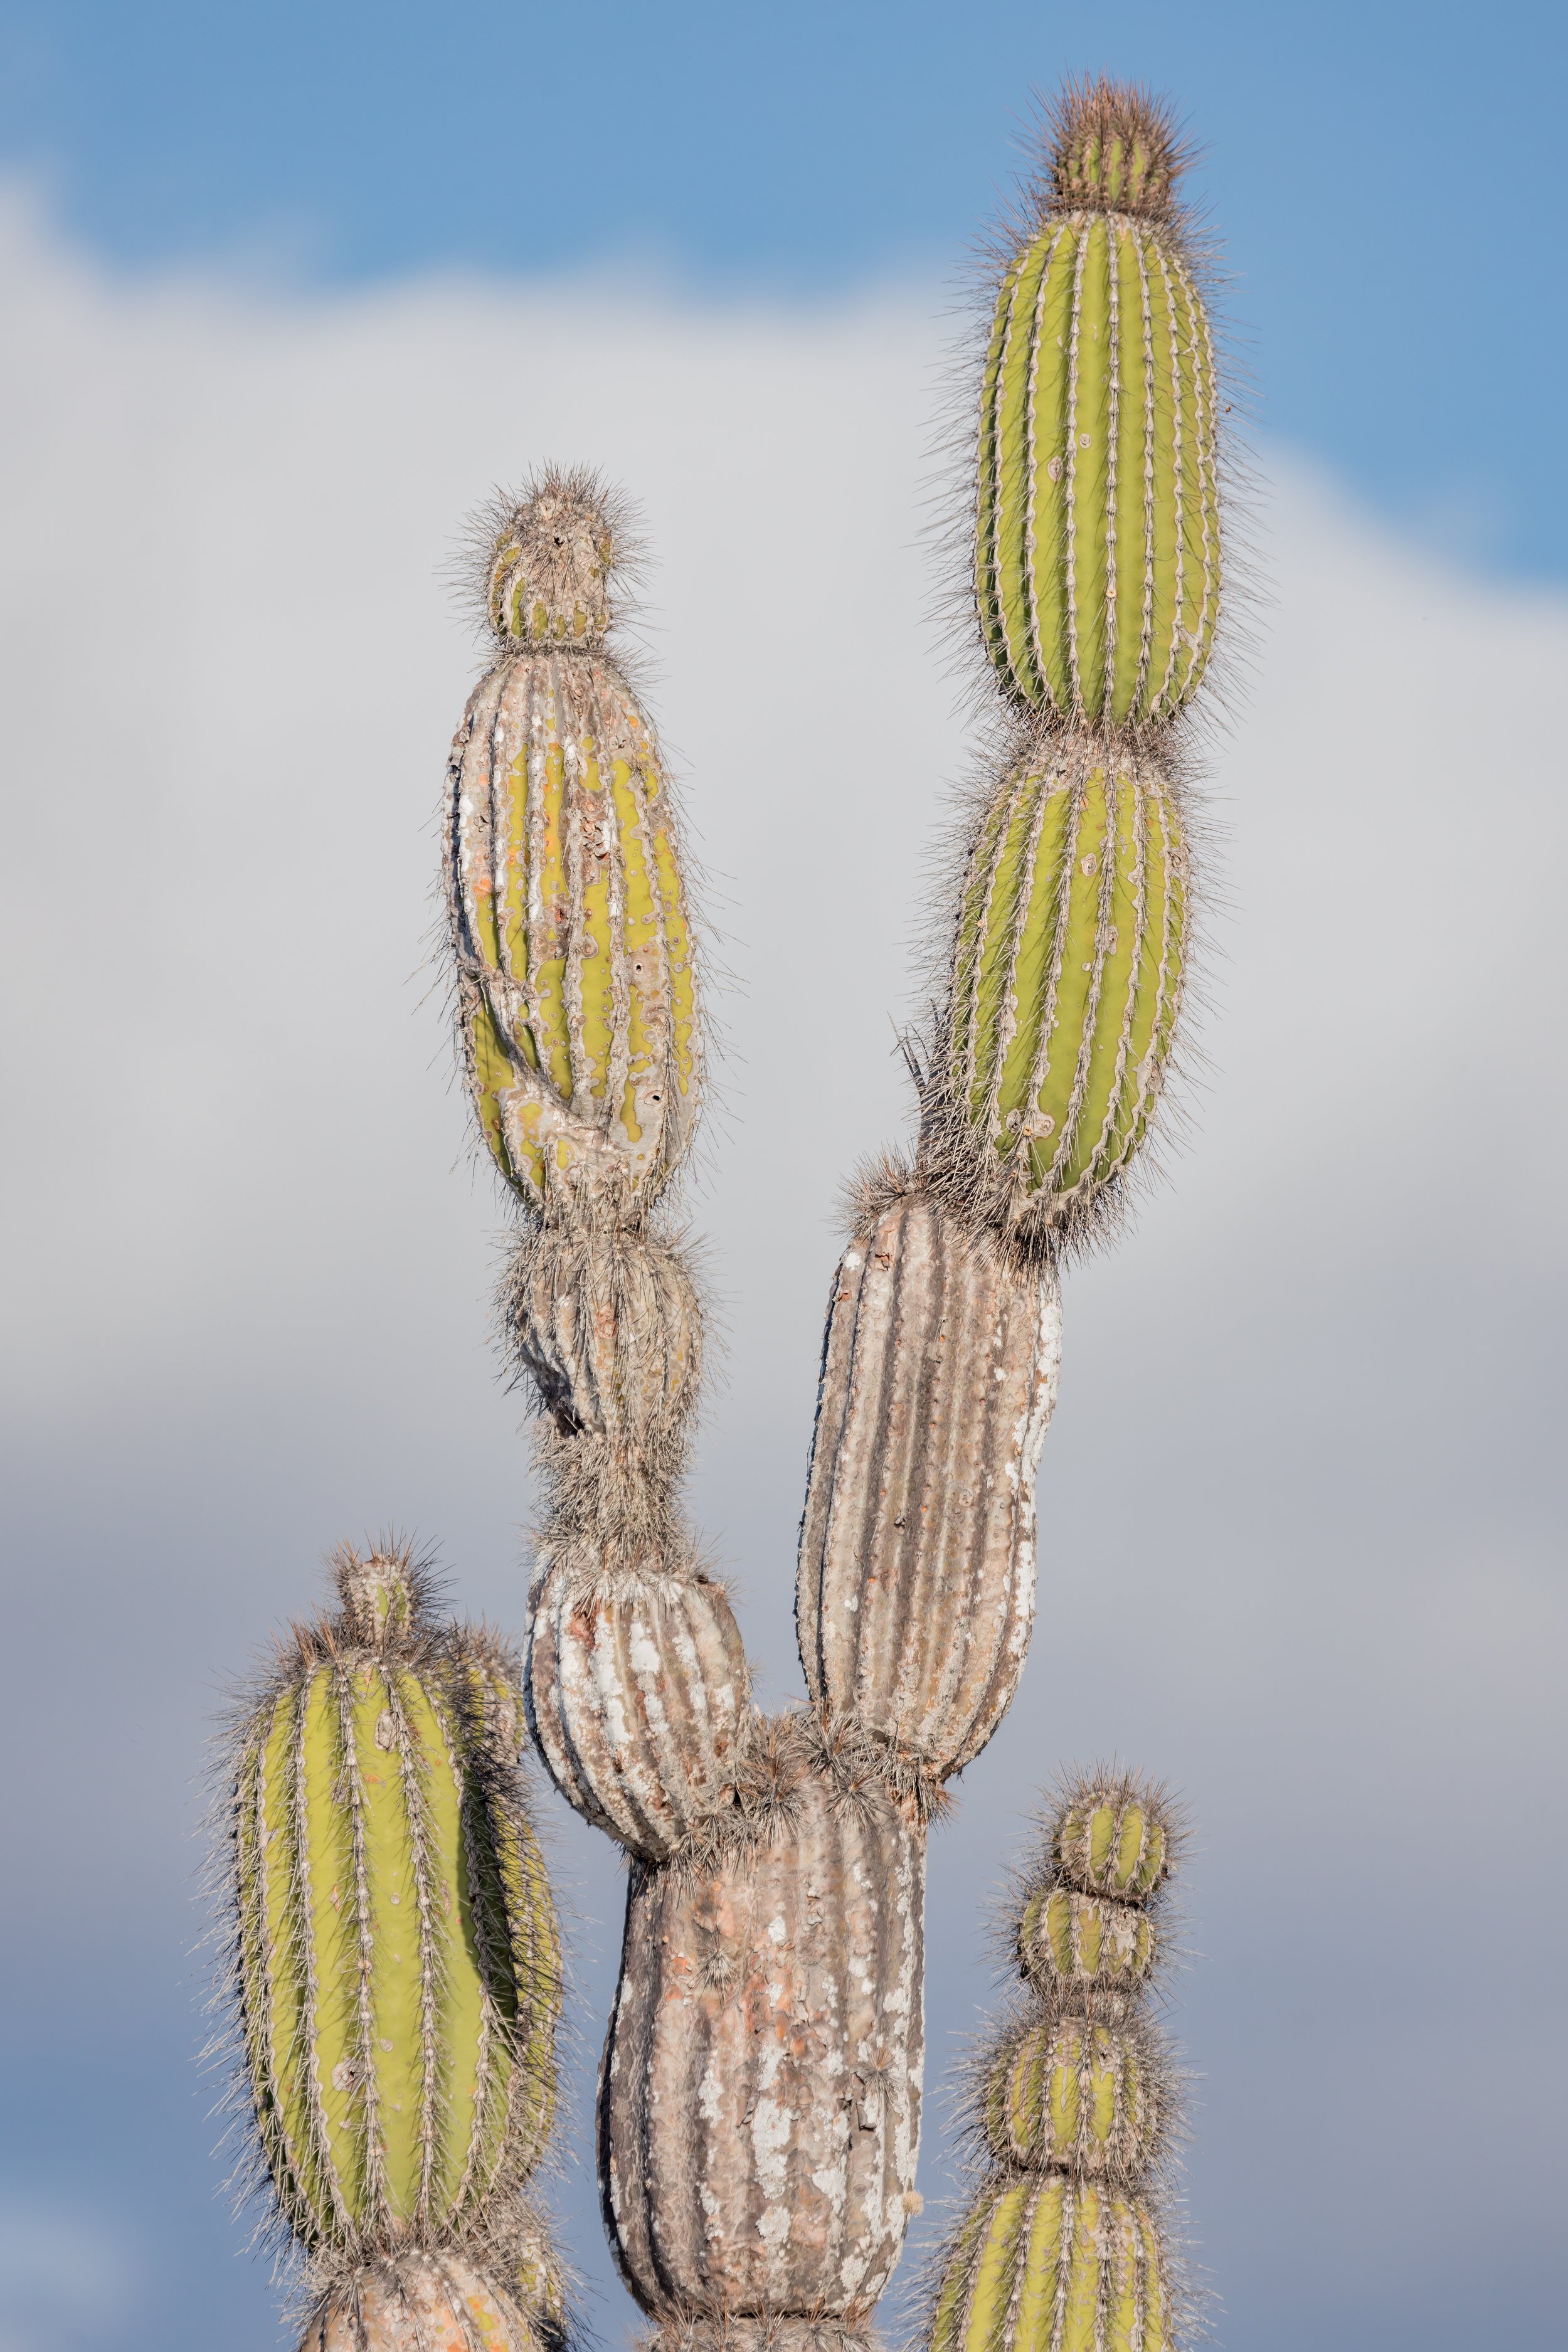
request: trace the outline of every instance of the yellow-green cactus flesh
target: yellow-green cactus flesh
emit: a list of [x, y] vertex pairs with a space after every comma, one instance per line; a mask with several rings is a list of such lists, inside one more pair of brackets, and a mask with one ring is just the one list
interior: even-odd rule
[[1212, 338], [1194, 278], [1157, 224], [1115, 213], [1055, 215], [1013, 260], [999, 292], [983, 381], [974, 583], [984, 640], [1005, 690], [1026, 706], [1119, 729], [1173, 715], [1195, 691], [1209, 658], [1220, 604], [1220, 523], [1215, 425], [1219, 400]]

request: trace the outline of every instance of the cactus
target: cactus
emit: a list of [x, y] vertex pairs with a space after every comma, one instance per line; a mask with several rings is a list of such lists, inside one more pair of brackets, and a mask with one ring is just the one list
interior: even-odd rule
[[[973, 581], [983, 643], [1005, 690], [1004, 743], [969, 842], [939, 1018], [915, 1069], [922, 1111], [916, 1151], [866, 1179], [830, 1297], [796, 1580], [806, 1707], [760, 1717], [727, 1596], [704, 1572], [679, 1500], [703, 1347], [699, 1294], [668, 1222], [700, 1085], [691, 916], [662, 764], [613, 652], [624, 512], [589, 477], [550, 471], [490, 516], [478, 583], [496, 655], [458, 731], [447, 804], [447, 873], [461, 1048], [480, 1130], [521, 1210], [500, 1320], [515, 1377], [537, 1403], [541, 1507], [527, 1656], [527, 1720], [556, 1787], [631, 1857], [621, 1974], [599, 2087], [603, 2215], [624, 2279], [671, 2352], [837, 2352], [860, 2344], [918, 2200], [924, 1842], [952, 1778], [983, 1750], [1018, 1686], [1035, 1609], [1036, 1468], [1057, 1390], [1061, 1253], [1100, 1227], [1149, 1130], [1172, 1054], [1189, 947], [1187, 757], [1177, 725], [1206, 667], [1219, 605], [1215, 358], [1174, 187], [1183, 157], [1165, 112], [1139, 95], [1096, 83], [1064, 99], [1024, 239], [1007, 255], [981, 389]], [[1014, 2341], [1164, 2352], [1173, 2307], [1149, 2186], [1169, 2116], [1169, 2065], [1139, 2002], [1161, 1957], [1157, 1917], [1170, 1827], [1156, 1794], [1110, 1781], [1076, 1790], [1019, 1920], [1017, 1958], [1036, 2006], [1008, 2026], [980, 2100], [993, 2168], [932, 2312], [943, 2352]]]
[[[1092, 1775], [1068, 1783], [1056, 1807], [1044, 1861], [1024, 1887], [1016, 1941], [1031, 1999], [978, 2066], [971, 2095], [971, 2128], [988, 2165], [970, 2208], [935, 2264], [926, 2331], [929, 2352], [1167, 2352], [1175, 2336], [1179, 2293], [1162, 2230], [1163, 2162], [1176, 2105], [1172, 2062], [1159, 2030], [1144, 2012], [1146, 1976], [1158, 1945], [1148, 1910], [1160, 1907], [1176, 1829], [1164, 1792], [1123, 1775]], [[1136, 1923], [1108, 1941], [1147, 1956], [1135, 1976], [1071, 1966], [1040, 1926], [1058, 1903], [1094, 1906], [1095, 1915]], [[1115, 1900], [1098, 1890], [1113, 1881], [1120, 1891]]]
[[1213, 341], [1173, 194], [1184, 157], [1167, 110], [1142, 95], [1100, 81], [1068, 89], [1058, 109], [1049, 168], [1031, 191], [1026, 235], [1003, 272], [984, 372], [979, 446], [975, 588], [986, 650], [1007, 694], [1026, 708], [1090, 725], [1140, 726], [1173, 716], [1194, 693], [1209, 656], [1218, 611], [1220, 570], [1216, 425], [1219, 405]]
[[435, 1620], [429, 1570], [405, 1549], [384, 1545], [364, 1557], [344, 1549], [333, 1556], [338, 1612], [296, 1629], [266, 1688], [247, 1708], [228, 1750], [232, 1982], [248, 2107], [279, 2218], [304, 2253], [316, 2304], [310, 2329], [325, 2344], [444, 2347], [439, 2309], [473, 2298], [506, 2318], [502, 2339], [521, 2347], [560, 2332], [556, 2267], [521, 2198], [552, 2123], [561, 1957], [553, 1907], [515, 1764], [521, 1714], [516, 1659], [494, 1635]]

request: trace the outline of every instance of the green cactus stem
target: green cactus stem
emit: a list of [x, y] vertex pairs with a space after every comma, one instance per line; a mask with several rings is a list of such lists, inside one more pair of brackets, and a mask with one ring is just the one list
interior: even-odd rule
[[1005, 778], [981, 824], [969, 859], [958, 920], [944, 1049], [945, 1089], [963, 1156], [977, 1165], [983, 1188], [1001, 1198], [1004, 1221], [1017, 1231], [1058, 1232], [1081, 1223], [1103, 1190], [1127, 1169], [1146, 1136], [1163, 1080], [1181, 998], [1188, 926], [1187, 855], [1177, 791], [1152, 754], [1072, 735]]
[[1163, 2111], [1162, 2070], [1133, 2027], [1068, 2014], [1027, 2022], [1005, 2044], [990, 2066], [984, 2095], [984, 2122], [989, 2147], [1000, 2160], [1024, 2168], [1072, 2170], [1089, 2179], [1135, 2179], [1146, 2169], [1159, 2144]]
[[985, 648], [1008, 695], [1027, 709], [1121, 729], [1170, 717], [1192, 698], [1209, 659], [1220, 603], [1220, 525], [1216, 426], [1220, 405], [1212, 335], [1173, 205], [1183, 160], [1167, 111], [1140, 93], [1101, 81], [1068, 89], [1056, 111], [1045, 173], [1029, 194], [1033, 220], [1001, 277], [982, 386], [975, 547], [975, 592]]
[[495, 2194], [513, 2191], [536, 2160], [550, 2127], [554, 2098], [553, 2041], [560, 2003], [560, 1952], [552, 1903], [514, 1764], [521, 1716], [516, 1659], [492, 1637], [432, 1620], [427, 1576], [405, 1550], [382, 1549], [364, 1559], [345, 1549], [334, 1560], [341, 1607], [336, 1616], [296, 1628], [294, 1645], [239, 1733], [234, 1766], [233, 1858], [237, 1993], [256, 2124], [281, 2212], [309, 2251], [362, 2255], [443, 2242], [480, 2220]]
[[930, 2352], [1167, 2352], [1173, 2342], [1169, 2292], [1157, 2230], [1146, 2206], [1061, 2173], [997, 2179], [984, 2190], [942, 2276], [930, 2338]]

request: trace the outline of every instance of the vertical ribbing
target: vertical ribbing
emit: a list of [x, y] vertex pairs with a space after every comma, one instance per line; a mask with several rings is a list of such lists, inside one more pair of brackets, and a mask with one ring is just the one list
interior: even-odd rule
[[622, 1973], [601, 2075], [599, 2122], [605, 2217], [623, 2276], [645, 2311], [837, 2315], [864, 2312], [885, 2284], [902, 2242], [918, 2147], [923, 1861], [921, 1833], [871, 1798], [840, 1804], [816, 1771], [808, 1769], [775, 1836], [710, 1868], [638, 1870], [629, 1891]]
[[596, 653], [528, 651], [509, 656], [476, 689], [454, 747], [447, 806], [447, 882], [467, 1075], [483, 1132], [505, 1175], [538, 1208], [563, 1178], [658, 1190], [682, 1152], [694, 1118], [699, 1063], [689, 932], [678, 847], [661, 788], [652, 732], [614, 666]]
[[1048, 930], [1049, 947], [1036, 1018], [1035, 1045], [1027, 1078], [1016, 1107], [1020, 1112], [1020, 1139], [1014, 1155], [1014, 1182], [1022, 1184], [1030, 1161], [1054, 1167], [1061, 1147], [1053, 1145], [1048, 1154], [1039, 1152], [1030, 1139], [1037, 1134], [1047, 1143], [1062, 1124], [1061, 1116], [1044, 1113], [1041, 1097], [1053, 1064], [1062, 981], [1070, 929], [1085, 803], [1082, 783], [1053, 779], [1053, 788], [1066, 797], [1063, 835], [1054, 871], [1042, 878], [1036, 856], [1027, 879], [1030, 895], [1039, 892], [1037, 920], [1041, 932]]
[[1118, 501], [1120, 473], [1121, 379], [1121, 313], [1120, 252], [1124, 230], [1119, 220], [1107, 221], [1104, 230], [1107, 276], [1107, 406], [1105, 434], [1105, 521], [1104, 528], [1105, 608], [1103, 660], [1099, 708], [1114, 720], [1119, 646]]
[[986, 649], [1009, 694], [1070, 718], [1123, 728], [1172, 713], [1194, 693], [1208, 659], [1220, 587], [1213, 340], [1190, 274], [1155, 226], [1118, 214], [1088, 212], [1049, 221], [1016, 257], [999, 288], [982, 384], [974, 577]]
[[[987, 1078], [984, 1119], [985, 1130], [994, 1137], [1003, 1126], [1002, 1092], [1011, 1050], [1021, 1025], [1026, 1037], [1032, 1022], [1038, 1016], [1034, 1003], [1020, 1006], [1019, 968], [1034, 899], [1035, 877], [1042, 832], [1058, 782], [1053, 773], [1020, 778], [1014, 794], [1014, 805], [1034, 793], [1034, 808], [1026, 831], [1015, 850], [1014, 895], [1005, 953], [990, 965], [997, 1014], [991, 1036], [991, 1065]], [[1016, 817], [1009, 832], [1009, 847], [1017, 837]]]
[[1068, 711], [1081, 712], [1084, 701], [1079, 645], [1078, 556], [1079, 525], [1077, 489], [1079, 463], [1079, 436], [1080, 342], [1084, 276], [1091, 232], [1086, 227], [1076, 237], [1067, 375], [1067, 440], [1064, 491], [1065, 604], [1068, 657]]
[[963, 901], [946, 1066], [949, 1097], [969, 1124], [979, 1164], [1010, 1218], [1049, 1225], [1077, 1213], [1128, 1161], [1143, 1136], [1172, 1039], [1185, 942], [1184, 849], [1173, 787], [1155, 759], [1087, 737], [1065, 741], [1059, 764], [1005, 776], [978, 835]]
[[1155, 387], [1152, 317], [1144, 234], [1135, 229], [1132, 239], [1137, 259], [1140, 297], [1140, 333], [1143, 394], [1142, 408], [1143, 434], [1142, 478], [1142, 535], [1143, 567], [1138, 668], [1130, 709], [1141, 714], [1144, 711], [1152, 652], [1155, 573]]
[[[482, 1725], [470, 1732], [438, 1668], [430, 1682], [387, 1653], [355, 1651], [340, 1634], [335, 1664], [303, 1664], [298, 1679], [258, 1711], [246, 1733], [236, 1780], [237, 1936], [244, 2035], [261, 2140], [283, 2211], [307, 2244], [383, 2252], [482, 2207], [504, 2158], [526, 2170], [548, 2118], [550, 2048], [560, 1994], [547, 1885], [518, 1868], [519, 1822], [507, 1816], [509, 1760], [498, 1743], [481, 1777], [473, 1777]], [[511, 2129], [509, 2080], [518, 2051], [528, 2053], [531, 2107]]]
[[959, 1769], [985, 1744], [1009, 1702], [1024, 1664], [1035, 1597], [1033, 1479], [1055, 1395], [1059, 1353], [1059, 1304], [1052, 1277], [1014, 1269], [1000, 1253], [974, 1239], [927, 1194], [901, 1200], [845, 1254], [832, 1294], [797, 1570], [797, 1625], [807, 1685], [818, 1706], [859, 1727], [930, 1776]]
[[569, 1559], [548, 1570], [533, 1604], [524, 1691], [531, 1729], [554, 1783], [582, 1814], [638, 1854], [661, 1859], [717, 1808], [734, 1779], [750, 1723], [750, 1678], [739, 1630], [722, 1588], [696, 1576], [647, 1572], [618, 1575], [587, 1591]]

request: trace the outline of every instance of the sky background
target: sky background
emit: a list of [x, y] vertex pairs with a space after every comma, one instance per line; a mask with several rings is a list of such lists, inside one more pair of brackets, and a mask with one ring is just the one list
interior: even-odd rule
[[[1213, 145], [1199, 178], [1236, 268], [1259, 387], [1255, 533], [1269, 586], [1250, 617], [1255, 649], [1211, 738], [1205, 1055], [1168, 1181], [1134, 1231], [1069, 1279], [1062, 1398], [1041, 1480], [1042, 1608], [1015, 1709], [932, 1844], [927, 2203], [902, 2278], [942, 2222], [941, 2083], [992, 1996], [982, 1922], [1037, 1791], [1064, 1760], [1114, 1753], [1167, 1775], [1198, 1823], [1173, 2021], [1200, 2078], [1189, 2211], [1232, 2352], [1468, 2352], [1554, 2336], [1562, 2307], [1562, 205], [1552, 175], [1563, 76], [1559, 21], [1526, 9], [1319, 11], [1250, 26], [1238, 10], [8, 10], [0, 276], [0, 1242], [10, 1343], [2, 1362], [8, 1699], [0, 1713], [0, 2352], [268, 2352], [280, 2340], [264, 2274], [216, 2196], [209, 2093], [194, 2067], [201, 1749], [229, 1677], [320, 1591], [322, 1553], [390, 1520], [440, 1542], [456, 1599], [521, 1629], [530, 1506], [515, 1411], [485, 1339], [504, 1209], [468, 1156], [428, 959], [434, 820], [444, 750], [478, 665], [442, 576], [464, 513], [546, 455], [599, 461], [641, 499], [660, 561], [647, 585], [653, 705], [678, 761], [716, 941], [728, 1053], [691, 1198], [729, 1334], [706, 1412], [693, 1505], [739, 1590], [771, 1700], [797, 1687], [790, 1624], [794, 1548], [841, 1174], [908, 1113], [890, 1022], [951, 787], [966, 758], [953, 688], [927, 616], [930, 450], [964, 244], [1005, 178], [1011, 122], [1032, 83], [1106, 63], [1166, 84]], [[620, 1886], [607, 1845], [541, 1787], [574, 1927], [584, 2059], [570, 2121], [584, 2148], [587, 2084], [612, 1988]], [[612, 2348], [634, 2316], [608, 2275], [589, 2181], [569, 2168], [559, 2190], [563, 2226]]]

